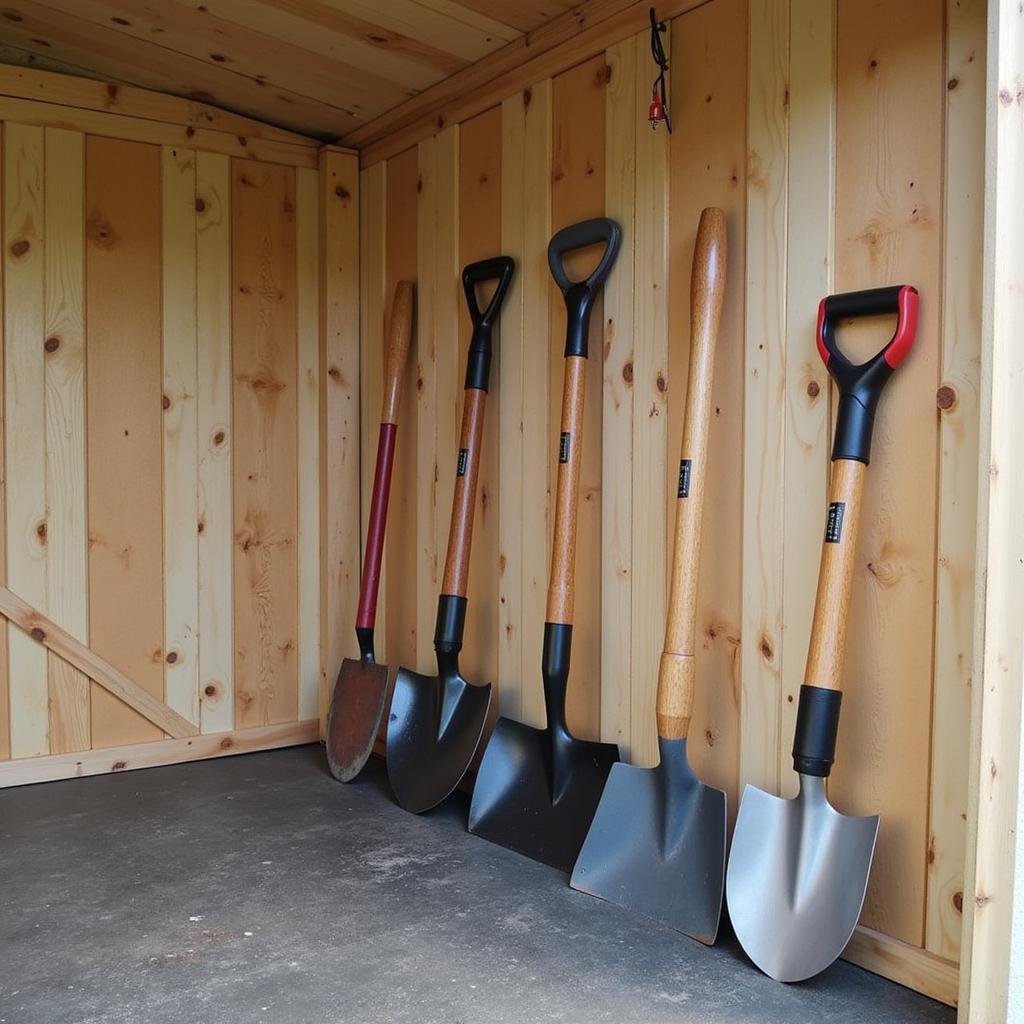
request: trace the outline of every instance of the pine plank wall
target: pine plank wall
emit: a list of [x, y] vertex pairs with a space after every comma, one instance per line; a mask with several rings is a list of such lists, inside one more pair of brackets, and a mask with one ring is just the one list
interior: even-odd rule
[[[699, 612], [698, 692], [690, 753], [702, 777], [728, 791], [732, 817], [744, 783], [793, 793], [790, 750], [815, 592], [834, 407], [828, 377], [813, 345], [817, 301], [826, 292], [909, 282], [923, 293], [917, 348], [882, 401], [869, 475], [847, 658], [847, 690], [832, 797], [848, 813], [880, 813], [882, 824], [865, 911], [848, 956], [952, 1003], [956, 998], [964, 861], [973, 619], [984, 136], [985, 3], [968, 0], [763, 0], [711, 0], [671, 21], [672, 139], [641, 122], [653, 77], [647, 32], [626, 40], [421, 141], [387, 140], [362, 156], [361, 211], [363, 521], [372, 471], [387, 307], [397, 279], [418, 281], [417, 339], [403, 399], [378, 632], [385, 662], [430, 669], [436, 596], [443, 570], [469, 328], [457, 279], [463, 264], [501, 251], [519, 260], [518, 277], [505, 307], [487, 411], [463, 664], [467, 678], [496, 683], [492, 712], [543, 723], [540, 654], [550, 539], [553, 466], [562, 378], [563, 307], [545, 264], [550, 233], [579, 218], [607, 214], [625, 225], [624, 247], [595, 318], [588, 371], [569, 721], [580, 736], [618, 742], [624, 757], [642, 765], [656, 762], [654, 686], [666, 607], [666, 570], [687, 369], [689, 271], [699, 210], [717, 204], [729, 214], [729, 282], [717, 361]], [[851, 352], [873, 353], [887, 324], [845, 333]]]
[[[623, 250], [595, 316], [587, 391], [569, 723], [582, 736], [618, 742], [624, 758], [651, 765], [656, 755], [653, 705], [686, 378], [690, 257], [700, 208], [719, 204], [729, 215], [729, 283], [717, 359], [699, 611], [698, 691], [690, 753], [702, 777], [728, 791], [732, 817], [744, 783], [792, 792], [790, 745], [814, 598], [834, 401], [813, 341], [817, 300], [826, 293], [900, 281], [920, 287], [923, 313], [916, 348], [883, 399], [868, 477], [833, 798], [847, 813], [881, 813], [882, 826], [864, 917], [846, 956], [950, 1003], [956, 1000], [965, 858], [976, 523], [984, 148], [985, 2], [974, 0], [708, 0], [670, 23], [672, 138], [642, 123], [653, 77], [647, 33], [619, 41], [463, 120], [408, 138], [400, 131], [356, 157], [201, 105], [35, 73], [30, 90], [11, 68], [0, 74], [3, 270], [3, 489], [0, 568], [8, 587], [194, 726], [195, 735], [172, 737], [13, 624], [0, 628], [0, 785], [312, 740], [341, 656], [355, 653], [351, 630], [378, 428], [386, 312], [398, 279], [417, 282], [417, 328], [402, 405], [377, 633], [380, 660], [427, 670], [446, 544], [469, 327], [457, 278], [464, 263], [504, 251], [520, 264], [502, 319], [487, 410], [463, 664], [467, 677], [496, 684], [492, 712], [542, 722], [540, 663], [565, 319], [544, 258], [551, 232], [580, 218], [607, 213], [625, 226]], [[882, 325], [844, 335], [853, 350], [874, 350]]]

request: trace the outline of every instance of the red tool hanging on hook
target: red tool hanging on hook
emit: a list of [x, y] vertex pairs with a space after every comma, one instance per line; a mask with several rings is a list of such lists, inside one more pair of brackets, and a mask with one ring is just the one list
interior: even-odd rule
[[672, 130], [668, 106], [666, 80], [665, 76], [668, 69], [668, 63], [662, 43], [661, 34], [668, 31], [667, 24], [657, 19], [655, 8], [651, 7], [649, 11], [651, 27], [651, 46], [652, 56], [659, 70], [652, 89], [652, 98], [648, 111], [648, 119], [652, 130], [656, 130], [659, 123], [664, 122], [669, 135]]

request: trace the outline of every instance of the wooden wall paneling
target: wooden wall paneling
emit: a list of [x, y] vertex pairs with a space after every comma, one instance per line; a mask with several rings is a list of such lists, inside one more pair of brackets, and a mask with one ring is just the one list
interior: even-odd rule
[[201, 151], [196, 154], [197, 385], [198, 505], [198, 580], [200, 723], [203, 734], [230, 731], [234, 723], [233, 589], [232, 411], [231, 332], [230, 158]]
[[[359, 376], [361, 439], [360, 480], [361, 507], [359, 544], [364, 557], [379, 435], [384, 369], [384, 343], [392, 295], [386, 295], [387, 262], [388, 162], [384, 161], [360, 173], [360, 357]], [[389, 664], [386, 654], [388, 611], [388, 551], [393, 539], [400, 531], [394, 528], [393, 506], [398, 496], [399, 480], [393, 480], [391, 501], [389, 505], [389, 524], [382, 558], [376, 615], [375, 638], [376, 657], [382, 664]], [[411, 406], [399, 411], [399, 438], [405, 441], [405, 427], [414, 417]], [[341, 629], [354, 630], [354, 620], [350, 623], [338, 623]], [[406, 385], [412, 373], [407, 365]]]
[[295, 182], [293, 169], [237, 160], [232, 163], [232, 311], [234, 448], [235, 584], [235, 723], [238, 728], [295, 721], [297, 713], [298, 640], [297, 553], [297, 348]]
[[745, 380], [743, 530], [744, 541], [740, 729], [740, 781], [777, 793], [781, 744], [791, 739], [780, 735], [781, 668], [783, 652], [784, 487], [786, 336], [787, 166], [789, 135], [788, 89], [790, 0], [752, 0], [749, 10], [748, 41], [748, 151], [746, 261], [747, 268]]
[[634, 348], [636, 335], [635, 304], [636, 269], [645, 273], [646, 267], [635, 267], [637, 166], [637, 129], [643, 96], [649, 83], [642, 81], [638, 92], [638, 65], [641, 79], [649, 77], [649, 61], [638, 53], [637, 40], [631, 37], [610, 47], [605, 55], [609, 77], [606, 93], [606, 213], [623, 227], [623, 242], [615, 270], [604, 289], [603, 346], [601, 521], [602, 534], [601, 597], [601, 660], [600, 739], [618, 744], [622, 758], [633, 761], [632, 705], [633, 551], [633, 455], [633, 414]]
[[452, 126], [418, 147], [417, 260], [418, 297], [417, 438], [416, 472], [419, 480], [416, 496], [417, 562], [416, 665], [423, 671], [435, 665], [433, 639], [437, 605], [446, 553], [457, 449], [459, 388], [457, 323], [460, 312], [458, 250], [459, 228], [458, 202], [459, 126]]
[[[87, 454], [89, 550], [89, 636], [92, 649], [156, 697], [164, 698], [162, 523], [161, 210], [161, 153], [158, 146], [91, 137], [86, 140], [86, 222]], [[102, 688], [93, 683], [91, 731], [93, 748], [139, 743], [161, 738], [162, 732]], [[126, 313], [124, 295], [132, 295], [131, 313]]]
[[798, 794], [799, 780], [793, 769], [791, 741], [795, 731], [799, 694], [804, 678], [821, 551], [815, 540], [823, 532], [830, 458], [830, 378], [815, 346], [818, 301], [833, 290], [834, 260], [836, 37], [836, 0], [790, 0], [789, 161], [786, 268], [786, 351], [783, 522], [783, 641], [779, 714], [779, 792], [789, 798]]
[[[358, 655], [354, 632], [360, 573], [360, 307], [359, 224], [361, 192], [357, 159], [353, 156], [327, 147], [321, 153], [318, 211], [319, 234], [319, 318], [320, 328], [318, 386], [320, 413], [320, 542], [323, 553], [307, 552], [303, 557], [302, 572], [311, 571], [310, 553], [322, 567], [319, 615], [322, 624], [321, 647], [322, 666], [317, 715], [325, 724], [328, 705], [343, 655]], [[306, 399], [317, 405], [317, 392]], [[316, 332], [316, 319], [306, 329]], [[309, 441], [315, 446], [316, 434]]]
[[[601, 501], [603, 357], [603, 300], [599, 298], [593, 306], [583, 425], [583, 451], [580, 482], [575, 577], [576, 594], [572, 652], [572, 673], [567, 696], [567, 716], [570, 729], [583, 739], [598, 739], [600, 730], [601, 666]], [[608, 70], [603, 53], [554, 78], [552, 102], [553, 145], [551, 199], [552, 234], [567, 225], [605, 213], [605, 93]], [[549, 359], [551, 377], [548, 450], [549, 481], [553, 494], [564, 369], [565, 303], [552, 280]], [[590, 272], [601, 252], [585, 251], [570, 256], [565, 263], [572, 277], [581, 278]]]
[[[919, 287], [923, 298], [915, 350], [887, 388], [876, 427], [860, 540], [861, 565], [852, 594], [846, 677], [849, 681], [830, 793], [847, 813], [881, 813], [881, 826], [862, 923], [918, 947], [923, 944], [930, 752], [928, 723], [931, 713], [937, 499], [938, 424], [935, 397], [938, 378], [942, 300], [942, 204], [944, 76], [943, 5], [941, 1], [855, 4], [842, 0], [838, 25], [836, 288], [846, 290], [906, 281]], [[853, 353], [875, 351], [891, 326], [888, 321], [851, 327], [840, 341]]]
[[[669, 349], [668, 341], [669, 295], [669, 133], [647, 129], [636, 133], [636, 172], [634, 308], [632, 510], [632, 618], [630, 672], [631, 681], [631, 760], [646, 767], [659, 763], [655, 708], [656, 682], [666, 626], [668, 562], [671, 556], [665, 512], [667, 500]], [[650, 49], [649, 31], [635, 36], [638, 93], [642, 96], [651, 72], [648, 58]], [[671, 57], [671, 32], [662, 37], [667, 56]]]
[[[0, 258], [0, 582], [6, 584], [6, 479], [5, 378], [5, 314], [4, 261]], [[8, 655], [8, 626], [6, 621], [0, 621], [0, 762], [10, 758], [9, 684], [8, 675], [9, 666]], [[0, 121], [0, 167], [5, 159], [5, 126]], [[5, 238], [4, 204], [0, 200], [0, 238]]]
[[198, 645], [199, 618], [198, 539], [198, 358], [196, 308], [197, 268], [196, 243], [196, 151], [164, 146], [161, 151], [162, 184], [163, 366], [163, 452], [164, 496], [163, 519], [165, 697], [167, 704], [194, 723], [200, 721]]
[[[44, 342], [44, 171], [45, 157], [44, 134], [41, 128], [10, 124], [6, 125], [3, 180], [5, 289], [5, 389], [7, 501], [7, 569], [9, 586], [34, 605], [45, 610], [47, 588], [46, 449]], [[48, 678], [47, 653], [29, 638], [13, 630], [9, 637], [9, 665], [11, 757], [39, 756], [49, 752]]]
[[[505, 391], [501, 390], [502, 428], [501, 544], [506, 578], [511, 578], [518, 557], [521, 592], [518, 620], [511, 609], [504, 636], [518, 628], [518, 650], [499, 671], [506, 695], [513, 677], [518, 688], [517, 708], [512, 712], [528, 724], [542, 728], [546, 721], [540, 675], [551, 541], [549, 471], [552, 454], [550, 431], [550, 396], [553, 390], [550, 366], [551, 337], [550, 315], [552, 292], [546, 254], [551, 233], [552, 127], [552, 81], [547, 78], [514, 95], [505, 107], [504, 118], [523, 122], [521, 154], [507, 129], [503, 143], [502, 183], [506, 195], [502, 213], [503, 249], [518, 260], [516, 284], [509, 300], [516, 309], [502, 319], [502, 351], [513, 352], [514, 337], [521, 337], [521, 398], [518, 413]], [[521, 433], [521, 458], [518, 474], [505, 444], [510, 411], [518, 417], [511, 427]], [[510, 169], [522, 157], [521, 192], [516, 197], [516, 177]], [[521, 519], [516, 523], [516, 497], [518, 492], [522, 508]], [[502, 388], [510, 380], [502, 362]]]
[[[418, 150], [413, 148], [387, 162], [385, 223], [386, 241], [385, 309], [389, 310], [397, 281], [404, 279], [417, 281], [414, 343], [402, 396], [389, 511], [385, 561], [386, 573], [379, 609], [386, 603], [386, 664], [417, 667], [420, 572], [418, 510], [418, 493], [421, 487], [429, 487], [428, 471], [419, 465], [419, 396], [424, 385], [423, 368], [427, 357], [431, 292], [429, 281], [418, 275], [419, 226], [418, 191], [420, 179]], [[382, 347], [378, 352], [379, 369], [371, 375], [375, 390], [368, 393], [369, 410], [379, 423], [383, 382]], [[363, 463], [371, 484], [378, 431], [373, 429], [363, 440]], [[428, 644], [433, 640], [433, 618], [428, 628]], [[437, 596], [432, 579], [425, 584]], [[365, 501], [369, 502], [370, 492], [364, 489]]]
[[[500, 576], [499, 503], [500, 462], [503, 451], [498, 439], [501, 422], [500, 380], [504, 369], [501, 324], [493, 335], [494, 356], [484, 420], [469, 572], [465, 645], [460, 659], [464, 677], [477, 684], [493, 684], [489, 719], [496, 720], [501, 702], [498, 676]], [[502, 254], [502, 110], [499, 105], [460, 126], [458, 185], [458, 267]], [[460, 281], [455, 281], [458, 332], [457, 378], [459, 417], [461, 423], [465, 368], [472, 329]], [[456, 462], [456, 445], [449, 454], [439, 453], [452, 464]], [[490, 285], [481, 294], [481, 303], [490, 298]], [[513, 372], [519, 367], [513, 359]]]
[[981, 355], [982, 274], [985, 124], [978, 112], [984, 106], [986, 5], [982, 0], [946, 4], [946, 94], [945, 119], [943, 321], [940, 381], [937, 402], [940, 413], [940, 441], [934, 701], [933, 706], [925, 947], [951, 960], [960, 957], [966, 838], [967, 782], [963, 766], [969, 761], [969, 734], [963, 724], [970, 720], [977, 501], [978, 401]]
[[1022, 420], [1021, 384], [1024, 379], [1024, 350], [1020, 343], [1020, 323], [1024, 314], [1021, 243], [1024, 238], [1024, 203], [1020, 170], [1024, 159], [1024, 129], [1015, 97], [1024, 73], [1024, 28], [1017, 3], [991, 0], [988, 12], [986, 100], [986, 196], [984, 228], [982, 361], [980, 399], [975, 647], [973, 665], [967, 865], [959, 1019], [967, 1024], [1018, 1023], [1024, 999], [1024, 979], [1020, 951], [1024, 912], [1022, 893], [1022, 784], [1024, 656], [1020, 637], [1024, 636], [1024, 533], [1021, 529], [1021, 509], [1024, 505], [1024, 426]]
[[742, 530], [743, 446], [746, 157], [747, 0], [717, 0], [673, 21], [671, 111], [674, 123], [671, 147], [669, 279], [670, 283], [666, 493], [669, 529], [673, 529], [677, 502], [678, 467], [690, 354], [690, 279], [694, 246], [701, 209], [712, 204], [724, 209], [727, 217], [727, 280], [717, 348], [713, 394], [715, 414], [710, 428], [706, 490], [708, 503], [702, 528], [702, 567], [698, 588], [697, 633], [697, 682], [688, 754], [701, 779], [728, 792], [730, 815], [735, 815], [738, 794], [743, 534]]
[[[47, 608], [52, 618], [83, 643], [88, 641], [88, 618], [85, 426], [84, 272], [84, 138], [80, 133], [58, 129], [45, 129], [44, 140], [46, 161], [44, 230], [45, 304], [44, 316], [47, 531]], [[56, 754], [88, 749], [90, 742], [90, 698], [88, 677], [53, 654], [48, 655], [50, 752]]]
[[[312, 169], [296, 169], [296, 217], [298, 369], [297, 405], [298, 537], [298, 719], [320, 718], [321, 704], [320, 600], [321, 596], [320, 399], [320, 175]], [[355, 541], [351, 554], [357, 550], [358, 492], [348, 489], [348, 500], [332, 507], [331, 512], [343, 520], [352, 515], [347, 531]], [[328, 466], [339, 453], [336, 449], [328, 454]], [[340, 441], [327, 437], [327, 443], [337, 446]], [[351, 583], [345, 580], [343, 590]]]

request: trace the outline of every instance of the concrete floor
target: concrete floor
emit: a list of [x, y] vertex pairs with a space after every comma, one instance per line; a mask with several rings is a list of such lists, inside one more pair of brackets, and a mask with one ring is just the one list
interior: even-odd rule
[[953, 1022], [954, 1012], [842, 962], [801, 986], [780, 986], [757, 972], [728, 940], [711, 949], [568, 888], [565, 876], [465, 833], [467, 798], [458, 794], [429, 816], [411, 817], [391, 803], [379, 762], [356, 784], [342, 787], [327, 774], [321, 749], [314, 746], [0, 792], [0, 1023], [5, 1024], [233, 1024], [237, 1022], [447, 1024], [702, 1022], [811, 1024]]

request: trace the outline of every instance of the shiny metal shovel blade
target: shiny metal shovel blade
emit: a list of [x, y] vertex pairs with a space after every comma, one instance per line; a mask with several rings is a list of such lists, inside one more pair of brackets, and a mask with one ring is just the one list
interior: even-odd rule
[[792, 800], [781, 799], [748, 785], [741, 801], [727, 873], [726, 892], [732, 926], [744, 950], [761, 970], [780, 982], [802, 981], [824, 970], [840, 955], [853, 933], [863, 905], [879, 823], [879, 816], [855, 817], [840, 814], [828, 803], [824, 779], [800, 774], [800, 794]]
[[387, 692], [388, 668], [370, 661], [345, 658], [343, 662], [336, 682], [328, 714], [326, 733], [326, 753], [332, 775], [341, 782], [349, 782], [359, 774], [371, 754], [384, 713]]
[[386, 757], [389, 780], [398, 803], [409, 812], [421, 813], [443, 801], [456, 787], [468, 768], [478, 745], [485, 723], [490, 700], [491, 685], [475, 686], [456, 673], [428, 677], [402, 668], [397, 675], [387, 730]]
[[613, 766], [594, 819], [570, 879], [572, 887], [665, 923], [707, 945], [714, 944], [720, 921], [725, 875], [726, 824], [726, 793], [702, 783], [687, 763], [686, 740], [658, 739], [662, 763], [650, 770], [618, 763]]
[[617, 745], [579, 740], [565, 733], [552, 734], [549, 729], [537, 729], [503, 717], [498, 722], [488, 744], [475, 783], [469, 817], [470, 832], [566, 872], [571, 872], [600, 800], [611, 767], [618, 759]]

